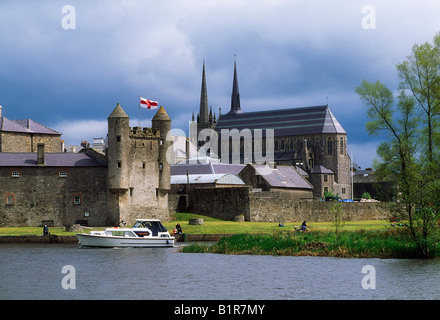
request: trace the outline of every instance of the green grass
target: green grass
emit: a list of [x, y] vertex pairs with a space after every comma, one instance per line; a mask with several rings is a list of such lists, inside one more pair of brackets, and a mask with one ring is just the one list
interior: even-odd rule
[[[294, 226], [300, 226], [302, 221], [294, 222], [284, 223], [285, 227], [279, 227], [277, 222], [245, 222], [225, 221], [204, 216], [184, 213], [176, 213], [175, 219], [169, 222], [163, 223], [168, 230], [172, 231], [176, 224], [179, 222], [184, 233], [189, 234], [237, 234], [241, 233], [250, 234], [260, 233], [267, 234], [272, 234], [276, 231], [283, 231], [288, 232], [294, 230]], [[349, 231], [372, 230], [385, 230], [390, 228], [390, 223], [384, 220], [372, 220], [370, 221], [346, 221], [343, 230]], [[310, 225], [312, 231], [332, 231], [334, 228], [331, 222], [308, 222], [309, 227]], [[200, 218], [204, 219], [204, 225], [189, 225], [188, 221], [193, 218]]]
[[[244, 222], [226, 221], [205, 216], [187, 213], [176, 213], [172, 221], [167, 222], [163, 222], [164, 226], [171, 232], [177, 223], [180, 223], [184, 233], [189, 234], [238, 234], [242, 233], [247, 234], [272, 234], [275, 232], [291, 232], [295, 226], [299, 226], [301, 221], [286, 223], [284, 227], [279, 227], [277, 222]], [[390, 228], [389, 222], [382, 220], [375, 220], [373, 221], [347, 221], [344, 226], [343, 230], [347, 231], [366, 230], [370, 231], [379, 230], [385, 230]], [[32, 234], [41, 235], [43, 231], [42, 227], [0, 227], [0, 235], [28, 235]], [[331, 222], [307, 222], [313, 232], [318, 231], [330, 231], [334, 229]], [[77, 232], [67, 232], [64, 227], [50, 227], [50, 233], [57, 235], [75, 235]], [[189, 225], [189, 219], [198, 218], [204, 219], [204, 225]], [[98, 227], [97, 230], [103, 230], [105, 227]], [[84, 231], [89, 232], [86, 228]]]
[[206, 245], [197, 243], [182, 247], [183, 252], [235, 254], [248, 254], [310, 256], [350, 257], [363, 258], [419, 258], [416, 247], [400, 229], [386, 231], [347, 231], [341, 232], [337, 238], [335, 232], [322, 231], [318, 231], [305, 234], [296, 232], [276, 232], [272, 234], [239, 234], [228, 237], [223, 237], [216, 243], [212, 245]]

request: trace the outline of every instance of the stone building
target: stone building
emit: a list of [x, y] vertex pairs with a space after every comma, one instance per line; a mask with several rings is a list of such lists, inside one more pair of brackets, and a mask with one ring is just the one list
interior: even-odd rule
[[[347, 151], [347, 134], [331, 111], [328, 105], [249, 112], [244, 112], [241, 107], [236, 65], [234, 62], [234, 72], [230, 111], [225, 114], [221, 114], [214, 124], [214, 128], [218, 135], [218, 149], [216, 153], [223, 161], [222, 150], [229, 150], [229, 162], [233, 162], [234, 157], [244, 164], [255, 163], [256, 148], [260, 148], [261, 154], [266, 154], [266, 150], [273, 150], [273, 163], [278, 164], [299, 167], [309, 175], [308, 179], [314, 187], [314, 196], [318, 198], [324, 198], [324, 191], [331, 191], [343, 199], [351, 199], [351, 161]], [[252, 151], [247, 152], [244, 143], [245, 134], [250, 135], [253, 142], [255, 132], [260, 129], [262, 133], [262, 146], [251, 144]], [[273, 129], [274, 138], [266, 140], [269, 129]], [[200, 114], [207, 112], [207, 105], [201, 104], [200, 109]], [[238, 137], [233, 138], [231, 133], [235, 129], [238, 133]], [[230, 136], [222, 137], [222, 130]], [[202, 129], [197, 122], [197, 133]], [[234, 147], [234, 138], [238, 143], [238, 147]], [[222, 146], [225, 140], [230, 146]], [[205, 74], [203, 74], [205, 83]]]
[[38, 143], [36, 152], [0, 152], [0, 201], [4, 201], [0, 209], [0, 226], [17, 226], [21, 225], [34, 226], [41, 225], [43, 221], [59, 226], [78, 223], [93, 226], [110, 226], [118, 224], [121, 219], [129, 223], [133, 222], [135, 218], [158, 218], [164, 220], [169, 220], [168, 203], [168, 192], [170, 188], [170, 166], [165, 153], [172, 143], [166, 140], [166, 136], [171, 127], [171, 120], [162, 106], [153, 118], [151, 128], [129, 127], [129, 118], [119, 103], [108, 118], [108, 147], [104, 155], [88, 148], [79, 153], [47, 152], [45, 143]]
[[2, 116], [2, 108], [0, 105], [0, 152], [37, 152], [37, 147], [38, 143], [45, 143], [46, 152], [63, 152], [64, 146], [61, 137], [61, 133], [46, 127], [30, 119], [20, 120], [10, 120], [7, 118]]

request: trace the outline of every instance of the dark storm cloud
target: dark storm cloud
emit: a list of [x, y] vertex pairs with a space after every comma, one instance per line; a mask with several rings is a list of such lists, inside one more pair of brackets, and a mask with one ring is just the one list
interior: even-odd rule
[[[250, 1], [240, 0], [222, 1], [169, 0], [165, 1], [72, 1], [76, 16], [76, 30], [62, 29], [64, 1], [2, 1], [0, 6], [0, 103], [3, 107], [3, 115], [11, 119], [29, 118], [63, 132], [66, 143], [78, 143], [82, 140], [105, 135], [106, 119], [118, 101], [132, 118], [133, 125], [138, 125], [138, 95], [158, 100], [173, 120], [173, 127], [186, 131], [192, 112], [197, 112], [199, 106], [202, 62], [206, 64], [209, 103], [217, 113], [221, 106], [223, 114], [230, 109], [234, 56], [236, 56], [243, 111], [299, 107], [329, 103], [330, 108], [346, 130], [354, 150], [373, 149], [377, 143], [365, 134], [365, 111], [353, 89], [365, 78], [370, 81], [381, 80], [394, 90], [398, 87], [395, 66], [409, 54], [413, 44], [429, 41], [440, 28], [439, 20], [440, 4], [435, 1], [369, 1], [376, 13], [376, 29], [366, 31], [362, 26], [364, 1], [295, 1], [269, 0]], [[147, 125], [153, 113], [142, 110], [141, 123]]]

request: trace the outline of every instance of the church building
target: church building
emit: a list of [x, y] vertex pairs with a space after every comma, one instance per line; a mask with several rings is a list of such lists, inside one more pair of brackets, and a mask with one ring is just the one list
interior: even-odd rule
[[[222, 128], [230, 131], [235, 129], [242, 133], [249, 128], [253, 138], [255, 130], [260, 129], [263, 133], [269, 129], [273, 129], [273, 141], [266, 141], [274, 144], [268, 149], [273, 149], [273, 160], [275, 165], [294, 166], [313, 186], [313, 194], [315, 198], [323, 198], [325, 192], [331, 192], [343, 199], [351, 199], [351, 162], [347, 150], [347, 134], [330, 109], [328, 105], [322, 105], [293, 108], [248, 112], [243, 111], [241, 107], [236, 64], [234, 61], [234, 70], [230, 112], [224, 114], [220, 114], [218, 119], [213, 118], [212, 123], [208, 121], [208, 125], [215, 129], [219, 137], [218, 155], [221, 159]], [[245, 164], [255, 162], [255, 145], [252, 151], [254, 156], [249, 160], [243, 147], [243, 136], [240, 142], [240, 161]], [[206, 127], [199, 116], [208, 114], [208, 104], [201, 102], [197, 125], [198, 132]], [[205, 68], [203, 64], [202, 96], [203, 101], [207, 101]], [[268, 146], [263, 135], [262, 151], [264, 155]], [[234, 152], [230, 144], [229, 148], [230, 153]]]

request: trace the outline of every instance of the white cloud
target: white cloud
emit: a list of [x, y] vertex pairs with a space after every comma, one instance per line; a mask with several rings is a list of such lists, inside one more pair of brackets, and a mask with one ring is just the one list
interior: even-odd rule
[[51, 128], [63, 134], [61, 138], [64, 140], [66, 145], [80, 145], [82, 141], [87, 141], [91, 143], [93, 140], [93, 138], [107, 138], [107, 121], [91, 120], [82, 120], [78, 121], [63, 121], [59, 123], [52, 125]]

